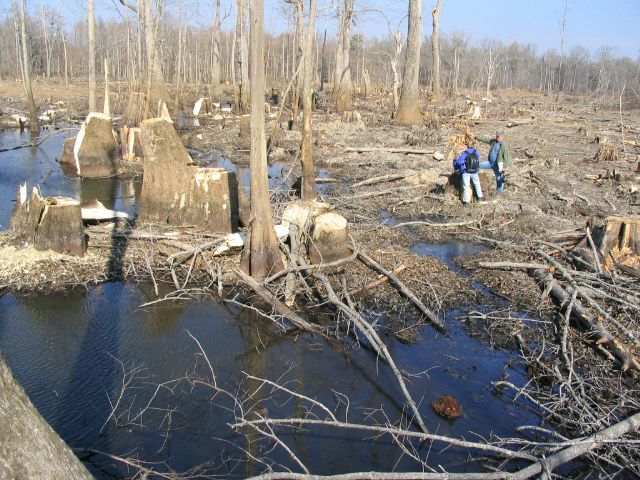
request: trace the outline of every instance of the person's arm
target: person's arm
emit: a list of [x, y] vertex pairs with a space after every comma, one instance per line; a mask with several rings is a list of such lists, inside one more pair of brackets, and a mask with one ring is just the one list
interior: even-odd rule
[[482, 143], [491, 144], [491, 141], [495, 138], [488, 135], [476, 135], [475, 138]]
[[467, 153], [465, 149], [458, 157], [454, 159], [453, 163], [453, 167], [456, 172], [462, 173], [462, 166], [465, 162], [466, 157]]

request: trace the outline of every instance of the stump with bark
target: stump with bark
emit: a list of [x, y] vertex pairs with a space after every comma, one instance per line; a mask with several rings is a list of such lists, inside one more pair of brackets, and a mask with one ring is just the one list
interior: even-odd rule
[[86, 253], [86, 244], [80, 204], [77, 200], [66, 197], [57, 197], [43, 198], [38, 190], [34, 188], [30, 199], [27, 199], [27, 188], [25, 184], [20, 187], [16, 204], [10, 224], [10, 228], [18, 241], [32, 245], [38, 250], [52, 250], [59, 253], [82, 256]]
[[74, 157], [78, 176], [90, 178], [108, 177], [116, 174], [118, 163], [118, 150], [112, 128], [112, 122], [111, 117], [98, 113], [90, 113], [82, 125], [74, 146]]
[[238, 217], [238, 197], [235, 173], [218, 168], [199, 168], [195, 166], [172, 124], [162, 119], [150, 119], [141, 123], [141, 138], [145, 158], [143, 183], [140, 204], [140, 219], [144, 221], [167, 223], [173, 225], [191, 225], [203, 228], [213, 232], [230, 233], [237, 229]]

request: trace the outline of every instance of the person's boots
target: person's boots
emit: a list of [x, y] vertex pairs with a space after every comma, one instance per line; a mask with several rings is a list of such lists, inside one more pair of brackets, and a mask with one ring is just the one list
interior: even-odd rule
[[483, 197], [479, 197], [478, 199], [479, 203], [484, 203], [482, 204], [486, 203], [486, 199]]
[[464, 209], [465, 208], [469, 208], [471, 207], [471, 203], [469, 202], [463, 202]]

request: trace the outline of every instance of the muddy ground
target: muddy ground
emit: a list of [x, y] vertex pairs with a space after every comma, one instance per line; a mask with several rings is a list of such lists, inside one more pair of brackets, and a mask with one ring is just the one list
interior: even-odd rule
[[[559, 353], [544, 351], [544, 343], [557, 344], [561, 324], [552, 301], [544, 296], [536, 281], [522, 271], [487, 270], [479, 267], [481, 261], [532, 262], [540, 241], [548, 241], [570, 249], [586, 231], [585, 227], [602, 225], [610, 215], [640, 216], [640, 111], [619, 111], [616, 107], [598, 104], [586, 97], [507, 90], [494, 93], [490, 102], [470, 92], [435, 103], [421, 103], [428, 114], [424, 125], [409, 127], [394, 126], [389, 117], [390, 96], [380, 94], [354, 103], [363, 120], [344, 124], [339, 114], [317, 110], [314, 115], [316, 166], [332, 182], [323, 184], [320, 197], [348, 219], [349, 230], [357, 246], [389, 270], [408, 267], [397, 276], [430, 308], [439, 314], [453, 308], [495, 302], [495, 311], [463, 317], [470, 331], [499, 347], [520, 348], [525, 358], [542, 343], [542, 352], [551, 358]], [[205, 242], [211, 237], [194, 229], [180, 229], [180, 242], [161, 236], [179, 230], [165, 226], [146, 226], [143, 231], [157, 236], [156, 240], [113, 241], [111, 224], [88, 227], [89, 255], [79, 260], [61, 255], [36, 253], [12, 244], [9, 232], [0, 234], [0, 287], [5, 291], [46, 291], [122, 278], [175, 284], [166, 260], [168, 255]], [[497, 197], [494, 189], [484, 193], [489, 201], [465, 210], [453, 188], [445, 186], [452, 167], [447, 159], [450, 137], [470, 131], [490, 135], [503, 128], [513, 156], [505, 192]], [[600, 378], [589, 384], [589, 394], [597, 397], [605, 391], [623, 392], [607, 400], [609, 414], [616, 418], [630, 412], [639, 404], [637, 373], [621, 373], [614, 360], [591, 346], [581, 333], [573, 333], [576, 366], [586, 378]], [[235, 164], [248, 164], [247, 140], [239, 135], [238, 117], [226, 117], [224, 129], [209, 116], [199, 117], [200, 126], [179, 129], [184, 142], [196, 157], [218, 149]], [[176, 267], [183, 296], [202, 294], [200, 288], [235, 287], [239, 282], [230, 269], [239, 259], [238, 252], [220, 259], [205, 251], [194, 261]], [[417, 318], [411, 303], [386, 283], [354, 296], [355, 303], [366, 312], [388, 312], [398, 321], [394, 329], [403, 340], [411, 342], [411, 326]], [[292, 132], [281, 127], [288, 113], [281, 118], [268, 117], [266, 130], [271, 139], [270, 162], [291, 163], [295, 174], [301, 170], [298, 164], [299, 128], [295, 124]], [[418, 242], [442, 243], [453, 240], [486, 245], [489, 249], [456, 262], [465, 269], [456, 272], [432, 256], [422, 256], [411, 249]], [[46, 85], [35, 82], [35, 97], [46, 98], [51, 105], [74, 98], [68, 112], [82, 113], [84, 107], [83, 86]], [[336, 282], [345, 281], [346, 291], [354, 291], [377, 279], [377, 273], [355, 261], [335, 273]], [[0, 84], [0, 108], [5, 116], [21, 108], [19, 84]], [[359, 153], [346, 151], [366, 147], [419, 149], [442, 153], [446, 160], [437, 160], [433, 155], [378, 152]], [[638, 309], [613, 311], [636, 339], [640, 334]], [[354, 188], [357, 182], [392, 173], [406, 173], [406, 178]], [[273, 194], [276, 218], [294, 194], [284, 187]], [[606, 275], [636, 290], [639, 282], [613, 269]], [[481, 104], [483, 117], [473, 122], [465, 115], [472, 100]], [[637, 347], [614, 325], [609, 329], [635, 355]], [[554, 422], [571, 434], [589, 434], [567, 420]], [[510, 315], [515, 308], [537, 320], [532, 324]], [[532, 378], [541, 386], [548, 374], [532, 371]], [[197, 97], [194, 93], [184, 100], [186, 113]], [[569, 417], [575, 416], [570, 407], [563, 404], [557, 408]], [[597, 156], [602, 148], [608, 149], [608, 159]], [[484, 158], [489, 146], [478, 144]], [[307, 303], [302, 297], [297, 306], [302, 309]], [[530, 358], [524, 361], [535, 367], [538, 363]], [[508, 128], [513, 121], [526, 123]]]

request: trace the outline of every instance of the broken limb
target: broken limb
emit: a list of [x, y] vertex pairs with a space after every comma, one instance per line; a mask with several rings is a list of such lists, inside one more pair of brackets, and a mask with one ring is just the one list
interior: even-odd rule
[[444, 333], [446, 329], [442, 321], [416, 297], [414, 293], [403, 284], [396, 275], [385, 269], [372, 258], [361, 252], [358, 252], [358, 257], [363, 263], [389, 278], [390, 282], [405, 296], [414, 303], [414, 304], [429, 320], [437, 328]]
[[351, 148], [345, 148], [345, 153], [397, 153], [406, 154], [427, 155], [431, 155], [437, 152], [435, 150], [413, 149], [409, 148], [399, 147], [363, 147]]
[[325, 336], [325, 334], [316, 326], [308, 322], [278, 299], [262, 285], [253, 278], [242, 271], [238, 268], [235, 267], [231, 270], [237, 275], [239, 279], [253, 290], [257, 294], [266, 301], [270, 303], [279, 314], [291, 321], [294, 325], [303, 330], [312, 333], [316, 333]]
[[337, 308], [348, 316], [365, 336], [380, 357], [382, 357], [391, 368], [399, 383], [402, 391], [414, 415], [413, 419], [417, 422], [422, 432], [429, 432], [420, 414], [417, 406], [409, 393], [401, 373], [397, 367], [386, 346], [372, 326], [357, 312], [340, 300], [335, 293], [327, 277], [317, 273], [313, 275], [324, 284], [329, 301], [334, 304]]

